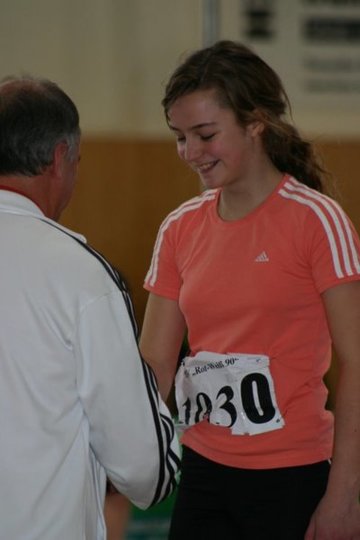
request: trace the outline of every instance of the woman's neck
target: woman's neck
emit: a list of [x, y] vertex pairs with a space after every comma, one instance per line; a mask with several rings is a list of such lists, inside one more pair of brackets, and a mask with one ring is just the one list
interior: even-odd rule
[[262, 177], [257, 177], [242, 185], [228, 186], [222, 188], [219, 200], [218, 211], [220, 217], [226, 221], [231, 221], [243, 218], [264, 202], [267, 198], [281, 181], [283, 177], [283, 173], [274, 168]]

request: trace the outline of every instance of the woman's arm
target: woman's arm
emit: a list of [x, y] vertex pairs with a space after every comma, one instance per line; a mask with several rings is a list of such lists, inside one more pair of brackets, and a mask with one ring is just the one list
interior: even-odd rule
[[339, 372], [336, 387], [335, 414], [335, 436], [333, 457], [327, 490], [314, 515], [304, 540], [353, 540], [360, 539], [360, 506], [359, 502], [360, 484], [360, 281], [338, 285], [328, 290], [323, 295], [323, 300], [333, 341], [339, 364]]
[[104, 510], [104, 514], [107, 531], [107, 540], [126, 540], [126, 532], [130, 518], [131, 510], [131, 504], [129, 500], [119, 493], [114, 489], [106, 494]]
[[185, 334], [186, 327], [184, 318], [179, 308], [177, 301], [169, 299], [150, 293], [147, 304], [140, 340], [140, 350], [144, 359], [153, 369], [157, 378], [160, 393], [163, 399], [167, 399], [173, 383], [180, 350]]

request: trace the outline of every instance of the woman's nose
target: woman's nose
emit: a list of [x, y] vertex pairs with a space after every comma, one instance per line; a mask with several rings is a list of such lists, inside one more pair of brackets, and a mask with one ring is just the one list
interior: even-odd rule
[[188, 162], [193, 162], [197, 160], [201, 154], [201, 141], [189, 140], [185, 142], [184, 148], [183, 159], [187, 161]]

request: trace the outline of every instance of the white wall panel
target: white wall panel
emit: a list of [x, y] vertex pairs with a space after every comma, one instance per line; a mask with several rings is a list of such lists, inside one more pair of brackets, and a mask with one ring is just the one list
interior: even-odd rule
[[[54, 79], [66, 89], [79, 106], [84, 133], [155, 137], [168, 135], [160, 104], [163, 93], [163, 85], [183, 53], [202, 46], [203, 36], [203, 10], [207, 0], [0, 0], [0, 76], [28, 72]], [[360, 102], [360, 0], [218, 0], [219, 25], [218, 38], [240, 39], [252, 46], [279, 72], [292, 101], [294, 118], [300, 128], [317, 136], [359, 137]], [[310, 18], [323, 16], [338, 22], [349, 20], [349, 39], [335, 39], [316, 43], [305, 39], [301, 32], [304, 22]], [[268, 13], [265, 31], [262, 37], [250, 36], [250, 11]], [[309, 90], [309, 83], [318, 87], [324, 85], [321, 91]]]
[[201, 43], [201, 0], [95, 0], [0, 0], [0, 77], [10, 74], [30, 73], [54, 79], [74, 98], [80, 110], [84, 132], [135, 135], [159, 135], [167, 133], [160, 104], [165, 80], [174, 67], [183, 51], [199, 47]]

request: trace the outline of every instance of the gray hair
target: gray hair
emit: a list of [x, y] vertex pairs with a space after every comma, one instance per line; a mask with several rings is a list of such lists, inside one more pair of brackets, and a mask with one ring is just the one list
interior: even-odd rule
[[49, 80], [36, 78], [29, 76], [3, 78], [0, 84], [0, 175], [19, 175], [34, 176], [39, 174], [49, 165], [53, 162], [55, 148], [60, 142], [64, 142], [68, 149], [67, 156], [70, 161], [75, 158], [80, 139], [79, 115], [76, 106], [67, 94], [55, 83]]

